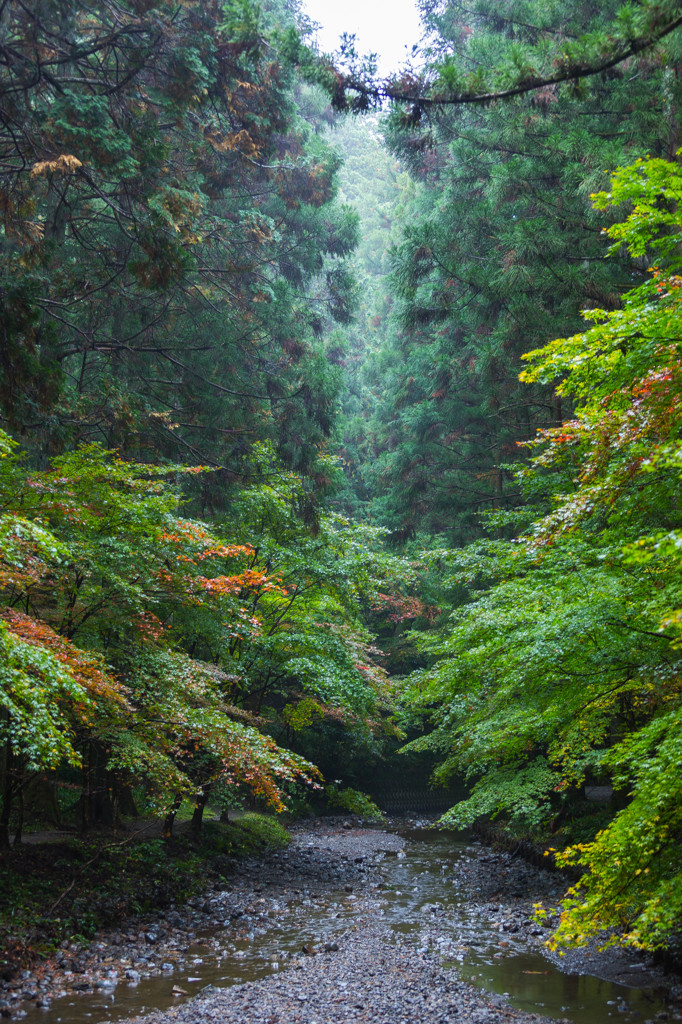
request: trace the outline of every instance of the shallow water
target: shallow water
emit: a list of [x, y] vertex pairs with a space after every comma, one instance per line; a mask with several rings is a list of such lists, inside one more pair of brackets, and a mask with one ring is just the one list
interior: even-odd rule
[[[563, 973], [539, 953], [531, 950], [517, 936], [504, 935], [508, 947], [501, 950], [499, 933], [472, 907], [470, 894], [458, 886], [456, 864], [465, 853], [466, 844], [453, 834], [413, 829], [399, 833], [406, 838], [405, 854], [378, 853], [386, 887], [370, 896], [372, 915], [399, 933], [412, 935], [420, 948], [440, 952], [445, 965], [454, 968], [461, 978], [497, 995], [503, 995], [515, 1007], [582, 1024], [602, 1024], [610, 1019], [628, 1022], [649, 1020], [665, 1008], [651, 993], [600, 980], [592, 976]], [[217, 929], [198, 935], [182, 968], [132, 985], [122, 981], [110, 992], [67, 996], [54, 1001], [47, 1010], [32, 1009], [24, 1019], [25, 1024], [91, 1024], [107, 1022], [179, 1004], [171, 989], [175, 984], [192, 996], [209, 984], [219, 987], [255, 980], [279, 971], [306, 944], [329, 940], [347, 930], [357, 919], [356, 897], [336, 890], [323, 898], [304, 896], [271, 914], [269, 927], [261, 933], [256, 930], [236, 941], [230, 930]]]
[[[439, 930], [438, 916], [443, 913], [442, 929], [455, 938], [455, 956], [450, 941], [442, 952], [445, 965], [454, 967], [461, 978], [506, 999], [512, 1006], [551, 1017], [571, 1020], [577, 1024], [600, 1024], [609, 1019], [630, 1022], [649, 1020], [667, 1007], [651, 992], [605, 981], [590, 975], [565, 974], [549, 960], [512, 934], [503, 934], [509, 948], [500, 949], [500, 933], [471, 908], [471, 893], [462, 891], [457, 882], [456, 861], [465, 854], [466, 844], [445, 833], [413, 830], [409, 833], [408, 858], [385, 864], [396, 891], [383, 918], [399, 931], [408, 933], [430, 931], [423, 918], [431, 913], [431, 908], [422, 909], [426, 903], [437, 907], [432, 929]], [[426, 948], [439, 949], [426, 941]]]

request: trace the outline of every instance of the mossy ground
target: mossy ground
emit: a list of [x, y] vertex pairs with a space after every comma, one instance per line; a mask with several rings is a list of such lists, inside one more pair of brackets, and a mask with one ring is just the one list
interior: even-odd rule
[[91, 938], [100, 929], [121, 925], [125, 918], [180, 903], [208, 888], [211, 883], [228, 876], [237, 860], [287, 846], [290, 837], [281, 824], [273, 818], [248, 813], [235, 822], [206, 821], [198, 837], [186, 829], [170, 840], [126, 835], [115, 832], [65, 840], [23, 844], [10, 850], [0, 863], [0, 973], [7, 974], [50, 953], [64, 939], [79, 941]]

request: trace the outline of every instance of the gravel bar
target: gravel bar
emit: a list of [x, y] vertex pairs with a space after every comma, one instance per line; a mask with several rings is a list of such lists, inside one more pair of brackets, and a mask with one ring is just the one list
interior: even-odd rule
[[376, 1024], [443, 1024], [456, 1020], [468, 1024], [546, 1024], [547, 1018], [509, 1008], [501, 998], [488, 995], [458, 980], [453, 973], [443, 971], [438, 957], [418, 952], [413, 945], [394, 937], [390, 930], [361, 918], [354, 930], [342, 937], [336, 950], [297, 962], [282, 974], [259, 981], [207, 992], [181, 1006], [133, 1020], [140, 1024], [201, 1024], [218, 1021], [233, 1024], [343, 1024], [365, 1022]]
[[[40, 968], [0, 983], [0, 1017], [21, 1017], [32, 1002], [48, 1020], [50, 1003], [58, 996], [87, 998], [156, 977], [167, 978], [168, 996], [153, 1013], [121, 1020], [118, 1024], [155, 1024], [221, 1022], [228, 1024], [442, 1024], [455, 1021], [464, 1024], [546, 1024], [548, 1017], [511, 1007], [504, 998], [462, 981], [454, 962], [461, 959], [457, 908], [427, 903], [417, 911], [417, 928], [408, 936], [382, 921], [385, 898], [385, 857], [405, 858], [406, 839], [395, 832], [364, 828], [359, 821], [320, 819], [292, 827], [292, 843], [286, 850], [240, 862], [229, 879], [217, 879], [204, 895], [186, 904], [124, 922], [118, 931], [103, 932], [87, 947], [68, 942]], [[499, 933], [498, 945], [504, 953], [542, 947], [547, 931], [528, 920], [532, 902], [539, 898], [554, 905], [566, 884], [560, 877], [527, 864], [511, 855], [473, 844], [455, 863], [456, 880], [468, 891], [467, 913], [482, 918], [487, 929]], [[197, 962], [194, 943], [208, 930], [225, 949], [269, 933], [275, 921], [300, 922], [300, 946], [277, 957], [281, 970], [254, 980], [219, 988], [208, 985], [195, 995], [173, 986], [177, 1002], [169, 1006], [174, 977]], [[589, 950], [570, 952], [563, 967], [636, 985], [673, 987], [679, 1000], [681, 990], [648, 959], [611, 949], [603, 955]], [[314, 933], [306, 922], [310, 912], [317, 922]], [[668, 1012], [655, 1015], [668, 1020]]]
[[314, 853], [307, 864], [308, 884], [323, 865], [336, 882], [338, 869], [353, 870], [353, 890], [357, 895], [357, 915], [351, 928], [333, 941], [312, 949], [278, 974], [256, 981], [219, 989], [211, 986], [187, 1003], [141, 1017], [131, 1018], [118, 1024], [205, 1024], [216, 1021], [232, 1024], [402, 1024], [444, 1024], [459, 1020], [464, 1024], [548, 1024], [548, 1018], [509, 1007], [503, 999], [461, 981], [454, 970], [443, 969], [442, 956], [421, 950], [413, 942], [378, 922], [371, 906], [371, 891], [376, 890], [376, 880], [362, 862], [380, 850], [401, 851], [405, 841], [395, 834], [355, 828], [324, 825], [300, 830], [289, 853], [300, 880], [300, 856], [314, 838]]

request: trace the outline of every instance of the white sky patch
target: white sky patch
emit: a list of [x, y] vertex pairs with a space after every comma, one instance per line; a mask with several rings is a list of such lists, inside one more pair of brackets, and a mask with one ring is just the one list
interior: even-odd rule
[[412, 0], [385, 0], [381, 3], [373, 0], [304, 0], [304, 9], [312, 20], [322, 26], [314, 37], [321, 51], [329, 53], [338, 50], [340, 37], [343, 32], [356, 35], [356, 50], [361, 54], [372, 52], [378, 54], [379, 75], [385, 77], [399, 69], [409, 57], [413, 44], [419, 43], [422, 33], [418, 12]]

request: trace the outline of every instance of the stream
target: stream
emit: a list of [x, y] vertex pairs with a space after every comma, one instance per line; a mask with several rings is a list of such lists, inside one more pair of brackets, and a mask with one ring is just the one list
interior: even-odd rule
[[[628, 1022], [682, 1018], [652, 992], [605, 981], [586, 973], [565, 973], [541, 952], [540, 929], [522, 925], [503, 897], [492, 905], [463, 879], [465, 866], [486, 859], [481, 848], [474, 849], [457, 835], [413, 827], [390, 834], [384, 850], [376, 841], [369, 853], [342, 858], [363, 873], [364, 885], [340, 885], [332, 878], [323, 888], [291, 874], [290, 857], [300, 856], [305, 864], [319, 856], [320, 840], [314, 832], [300, 833], [296, 840], [298, 854], [278, 853], [270, 860], [290, 873], [280, 880], [271, 872], [259, 873], [248, 912], [218, 926], [192, 930], [180, 957], [170, 958], [163, 973], [145, 977], [142, 963], [139, 980], [112, 975], [91, 992], [69, 992], [43, 1009], [31, 1007], [23, 1018], [26, 1024], [92, 1024], [108, 1022], [179, 1004], [208, 986], [224, 987], [260, 979], [278, 972], [304, 953], [333, 955], [336, 939], [367, 917], [378, 918], [394, 932], [410, 938], [421, 950], [437, 952], [443, 963], [465, 981], [500, 997], [516, 1008], [580, 1024], [601, 1024], [610, 1019]], [[230, 898], [230, 878], [224, 891], [208, 895], [204, 910], [215, 904], [217, 917], [224, 913], [222, 900]]]

